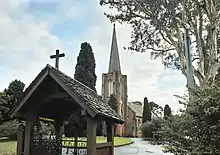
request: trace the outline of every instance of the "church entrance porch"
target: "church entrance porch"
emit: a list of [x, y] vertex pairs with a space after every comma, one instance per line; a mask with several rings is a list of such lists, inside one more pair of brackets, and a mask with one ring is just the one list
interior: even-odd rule
[[[62, 136], [70, 137], [69, 143], [74, 144], [68, 151], [72, 149], [75, 155], [79, 154], [80, 152], [89, 155], [100, 155], [104, 153], [106, 155], [114, 155], [113, 143], [114, 144], [113, 140], [114, 132], [113, 128], [115, 124], [122, 123], [124, 121], [120, 119], [112, 108], [101, 100], [95, 91], [94, 91], [49, 65], [47, 65], [38, 75], [26, 90], [19, 104], [12, 110], [12, 116], [20, 120], [25, 121], [25, 125], [20, 125], [18, 133], [17, 155], [55, 155], [57, 154], [68, 155], [63, 152], [66, 150], [65, 141]], [[43, 137], [39, 134], [34, 135], [35, 131], [34, 128], [36, 123], [39, 122], [40, 118], [45, 118], [53, 120], [53, 124], [55, 128], [55, 135], [53, 138]], [[96, 129], [98, 121], [105, 121], [107, 124], [107, 143], [101, 144], [96, 144]], [[80, 137], [86, 137], [82, 143], [86, 146], [79, 146]], [[66, 124], [67, 120], [69, 124], [73, 125], [75, 129], [68, 130], [68, 124]]]

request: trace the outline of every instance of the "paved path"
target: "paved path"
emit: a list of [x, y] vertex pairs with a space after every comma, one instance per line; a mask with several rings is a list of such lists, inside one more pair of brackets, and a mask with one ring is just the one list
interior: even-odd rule
[[121, 147], [115, 148], [115, 155], [149, 155], [147, 154], [152, 155], [174, 155], [170, 153], [163, 153], [162, 148], [162, 147], [157, 145], [155, 146], [154, 146], [150, 144], [149, 143], [149, 142], [141, 140], [143, 139], [137, 138], [133, 138], [131, 139], [135, 142], [133, 144]]

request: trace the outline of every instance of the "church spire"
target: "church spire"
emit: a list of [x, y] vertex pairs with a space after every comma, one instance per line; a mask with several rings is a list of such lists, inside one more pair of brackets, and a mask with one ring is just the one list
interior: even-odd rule
[[117, 71], [121, 72], [120, 63], [118, 48], [116, 34], [115, 25], [114, 23], [113, 30], [112, 42], [111, 49], [110, 58], [109, 65], [109, 69], [108, 71], [109, 73]]

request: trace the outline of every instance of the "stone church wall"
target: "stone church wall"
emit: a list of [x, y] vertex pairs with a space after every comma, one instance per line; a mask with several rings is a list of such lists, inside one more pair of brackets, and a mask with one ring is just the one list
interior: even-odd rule
[[128, 115], [127, 124], [127, 128], [128, 136], [131, 137], [135, 137], [135, 129], [136, 127], [135, 122], [136, 124], [135, 119], [135, 114], [130, 108], [129, 106], [128, 109]]

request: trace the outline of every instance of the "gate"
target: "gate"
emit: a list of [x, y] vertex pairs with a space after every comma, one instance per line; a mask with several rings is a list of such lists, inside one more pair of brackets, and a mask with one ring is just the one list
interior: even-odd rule
[[38, 154], [44, 155], [87, 155], [87, 150], [86, 146], [87, 140], [86, 138], [76, 138], [76, 140], [73, 138], [64, 138], [61, 140], [56, 139], [56, 137], [55, 136], [51, 136], [43, 139], [33, 139], [32, 155]]
[[40, 131], [41, 126], [40, 126], [38, 122], [36, 125], [36, 129], [35, 129], [32, 141], [32, 155], [87, 155], [87, 144], [86, 123], [84, 119], [79, 115], [80, 111], [76, 111], [69, 116], [68, 117], [68, 124], [64, 125], [64, 131], [65, 137], [60, 138], [55, 136], [56, 135], [46, 136], [42, 135]]

